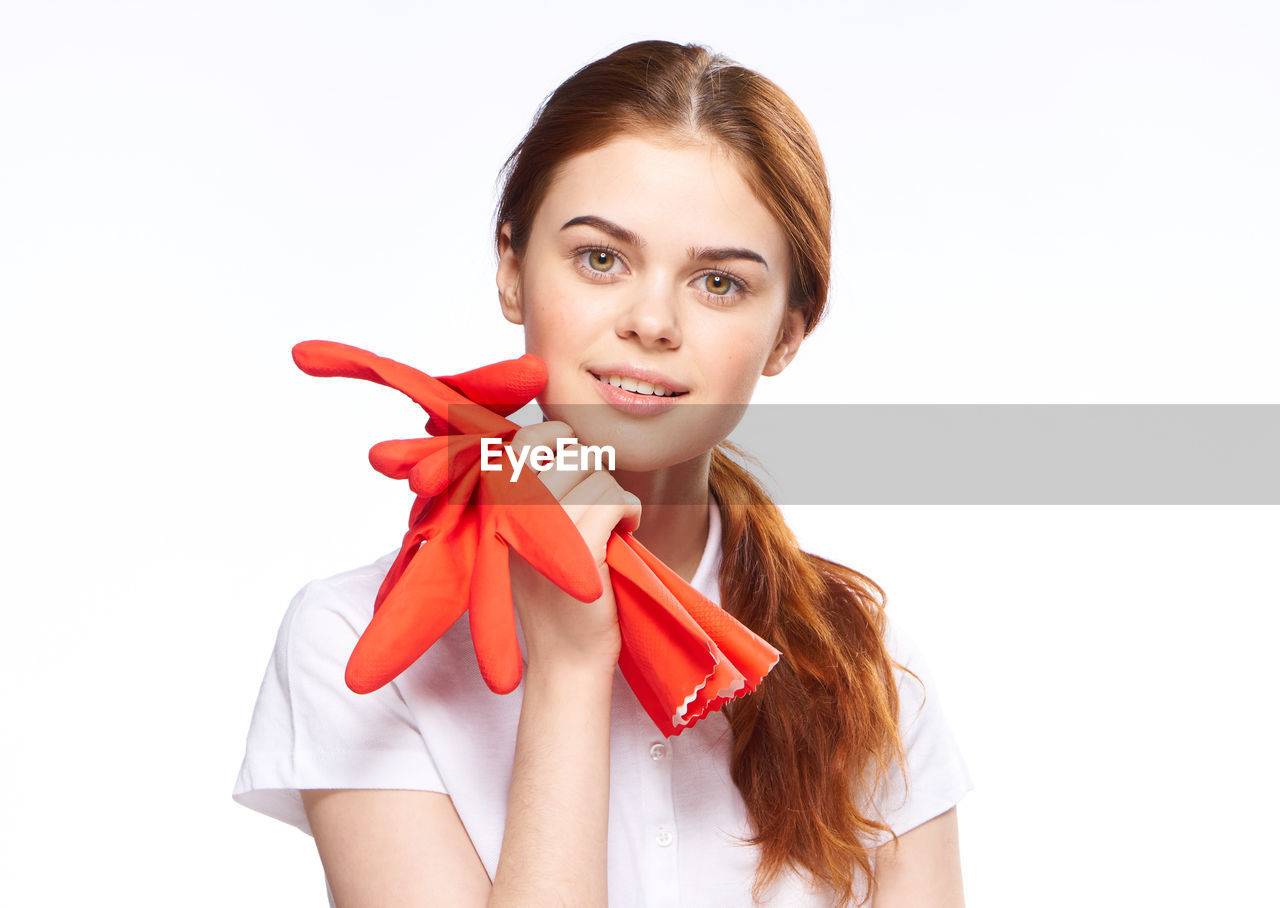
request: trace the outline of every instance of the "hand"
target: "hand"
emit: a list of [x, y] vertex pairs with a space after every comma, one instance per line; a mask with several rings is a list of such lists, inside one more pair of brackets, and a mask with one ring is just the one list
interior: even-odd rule
[[[608, 471], [597, 469], [558, 470], [554, 465], [537, 475], [571, 519], [597, 561], [603, 593], [597, 601], [586, 604], [566, 594], [512, 550], [509, 557], [512, 597], [523, 630], [529, 664], [551, 669], [579, 667], [612, 669], [620, 655], [621, 641], [614, 595], [605, 558], [607, 543], [616, 526], [622, 532], [634, 532], [640, 523], [641, 503], [635, 495], [622, 488]], [[526, 445], [546, 445], [554, 449], [557, 439], [576, 437], [568, 423], [550, 421], [523, 428], [513, 435], [510, 445], [517, 453]]]

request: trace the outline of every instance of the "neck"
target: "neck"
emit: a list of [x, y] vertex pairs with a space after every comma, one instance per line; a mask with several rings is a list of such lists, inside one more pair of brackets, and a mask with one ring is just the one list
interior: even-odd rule
[[637, 540], [687, 582], [692, 580], [706, 546], [709, 529], [709, 471], [711, 455], [709, 450], [705, 455], [659, 470], [639, 472], [616, 470], [613, 475], [619, 485], [639, 498], [642, 506], [641, 525], [634, 534]]

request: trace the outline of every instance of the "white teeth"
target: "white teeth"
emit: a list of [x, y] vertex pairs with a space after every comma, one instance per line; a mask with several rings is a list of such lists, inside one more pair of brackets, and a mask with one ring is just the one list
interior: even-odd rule
[[601, 375], [598, 379], [616, 387], [635, 393], [657, 396], [673, 396], [675, 392], [663, 386], [631, 378], [614, 375]]

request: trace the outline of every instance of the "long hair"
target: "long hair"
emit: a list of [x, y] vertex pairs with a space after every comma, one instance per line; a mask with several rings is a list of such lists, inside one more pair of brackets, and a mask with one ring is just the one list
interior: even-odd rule
[[[745, 453], [726, 440], [713, 450], [708, 481], [722, 514], [721, 599], [728, 612], [785, 654], [753, 694], [724, 708], [734, 738], [729, 772], [744, 800], [761, 855], [752, 890], [757, 901], [786, 867], [807, 870], [812, 880], [835, 890], [843, 907], [853, 901], [859, 875], [867, 882], [864, 900], [874, 892], [871, 857], [874, 835], [889, 828], [870, 814], [870, 797], [902, 755], [894, 665], [884, 643], [884, 594], [880, 587], [859, 572], [801, 550], [778, 508], [748, 470], [729, 455]], [[786, 305], [803, 313], [806, 337], [823, 317], [830, 276], [830, 196], [824, 163], [811, 127], [791, 99], [769, 80], [700, 45], [641, 40], [581, 68], [545, 100], [529, 130], [502, 167], [503, 187], [495, 215], [494, 242], [501, 249], [501, 226], [510, 221], [512, 249], [522, 257], [536, 213], [561, 166], [572, 156], [600, 147], [621, 134], [658, 134], [677, 142], [716, 143], [730, 152], [753, 192], [786, 232], [793, 267]]]

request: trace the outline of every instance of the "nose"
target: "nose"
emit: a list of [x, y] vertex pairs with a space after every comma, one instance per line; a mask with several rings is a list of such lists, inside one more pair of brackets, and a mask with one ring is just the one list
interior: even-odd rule
[[637, 286], [633, 294], [626, 299], [616, 321], [616, 332], [620, 338], [639, 340], [644, 346], [659, 349], [676, 349], [681, 342], [678, 312], [678, 301], [675, 294], [669, 288], [654, 281], [648, 286]]

